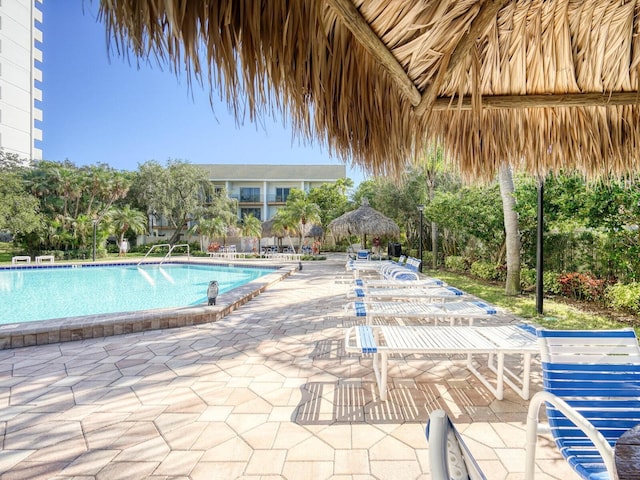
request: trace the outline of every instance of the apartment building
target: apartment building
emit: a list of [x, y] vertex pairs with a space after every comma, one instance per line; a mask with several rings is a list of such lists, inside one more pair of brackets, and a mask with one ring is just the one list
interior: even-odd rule
[[342, 178], [346, 178], [346, 165], [280, 165], [218, 164], [202, 164], [198, 166], [205, 170], [209, 178], [218, 190], [225, 189], [230, 197], [238, 200], [238, 218], [242, 218], [246, 214], [251, 214], [263, 221], [272, 218], [280, 207], [284, 206], [291, 189], [296, 188], [306, 192], [325, 183], [333, 183]]
[[43, 21], [41, 0], [0, 0], [0, 145], [6, 152], [13, 153], [28, 159], [42, 159], [40, 144], [43, 135], [39, 125], [42, 120], [42, 112], [40, 105], [42, 94], [40, 87], [42, 80], [42, 52], [40, 48], [43, 39], [40, 27]]

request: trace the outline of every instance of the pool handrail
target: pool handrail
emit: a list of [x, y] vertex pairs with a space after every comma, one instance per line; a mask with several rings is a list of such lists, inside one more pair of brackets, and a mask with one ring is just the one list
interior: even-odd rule
[[173, 245], [169, 244], [157, 244], [152, 246], [145, 255], [137, 264], [138, 267], [147, 257], [154, 249], [161, 247], [169, 247], [169, 251], [163, 258], [160, 263], [161, 264], [170, 257], [172, 252], [174, 248], [179, 247], [187, 247], [187, 255], [190, 259], [190, 249], [189, 244], [177, 244]]

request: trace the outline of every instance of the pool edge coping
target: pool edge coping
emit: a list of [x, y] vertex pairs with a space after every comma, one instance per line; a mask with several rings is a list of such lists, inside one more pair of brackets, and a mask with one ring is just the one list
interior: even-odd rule
[[[219, 295], [215, 305], [210, 306], [205, 303], [197, 306], [192, 306], [156, 309], [45, 320], [34, 322], [19, 322], [0, 325], [0, 350], [81, 340], [148, 331], [198, 325], [215, 322], [232, 312], [266, 290], [270, 286], [288, 277], [298, 270], [298, 266], [277, 266], [270, 266], [275, 271], [255, 279], [244, 285]], [[201, 262], [205, 265], [218, 265], [222, 262]], [[235, 264], [241, 268], [251, 267], [246, 263]], [[103, 262], [101, 266], [114, 265]], [[224, 262], [226, 266], [234, 262]], [[265, 266], [260, 267], [253, 265], [259, 268], [270, 268]]]

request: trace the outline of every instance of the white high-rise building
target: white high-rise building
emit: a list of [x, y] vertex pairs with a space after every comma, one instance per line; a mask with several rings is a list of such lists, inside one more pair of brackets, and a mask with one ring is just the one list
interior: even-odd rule
[[39, 107], [43, 96], [40, 87], [42, 72], [40, 68], [42, 60], [42, 52], [39, 47], [43, 39], [40, 27], [42, 20], [42, 0], [0, 0], [0, 145], [6, 152], [13, 153], [28, 159], [42, 159], [42, 152], [39, 143], [42, 139], [42, 132], [38, 125], [42, 120], [42, 111]]

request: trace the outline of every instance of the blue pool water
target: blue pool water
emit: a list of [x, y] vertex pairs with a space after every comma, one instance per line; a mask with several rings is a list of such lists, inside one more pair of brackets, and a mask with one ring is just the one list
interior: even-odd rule
[[269, 269], [226, 267], [191, 264], [164, 264], [160, 265], [145, 265], [138, 267], [134, 265], [64, 268], [0, 269], [0, 324], [68, 317], [174, 307], [196, 306], [207, 303], [207, 288], [211, 280], [218, 281], [220, 294], [274, 271]]

